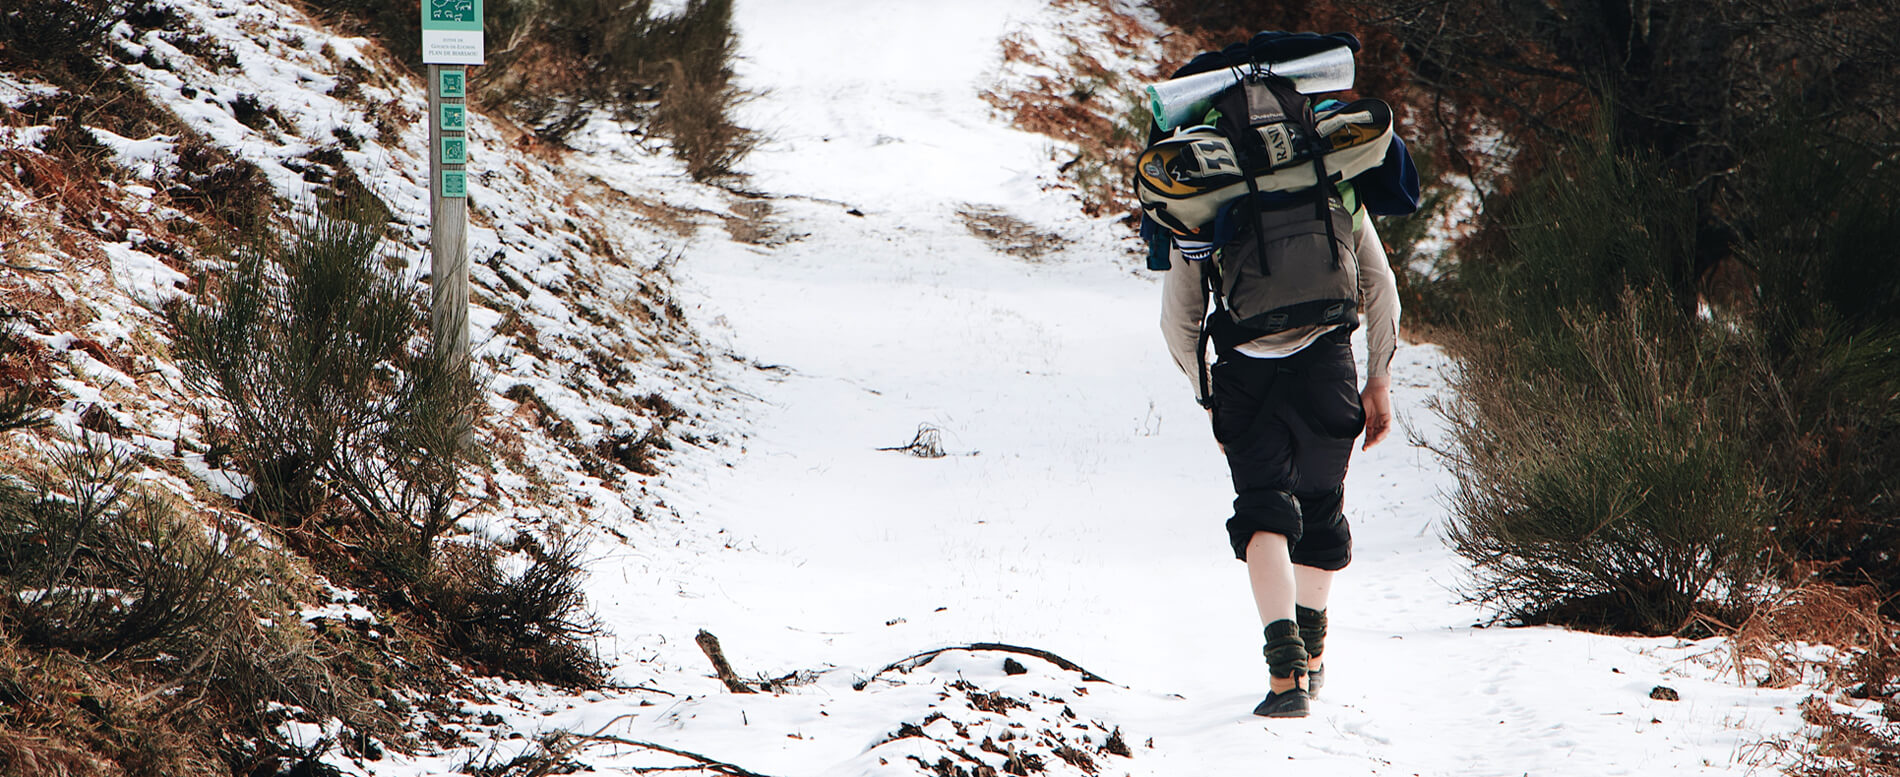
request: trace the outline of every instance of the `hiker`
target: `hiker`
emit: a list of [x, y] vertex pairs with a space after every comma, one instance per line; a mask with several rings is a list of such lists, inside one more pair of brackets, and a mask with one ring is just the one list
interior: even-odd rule
[[[1351, 561], [1351, 531], [1342, 510], [1343, 484], [1355, 437], [1368, 449], [1387, 438], [1392, 424], [1388, 369], [1397, 345], [1400, 308], [1393, 273], [1367, 212], [1406, 213], [1416, 207], [1416, 172], [1390, 128], [1390, 109], [1375, 100], [1324, 105], [1317, 117], [1292, 81], [1258, 73], [1225, 91], [1208, 112], [1208, 124], [1152, 136], [1143, 206], [1150, 219], [1151, 268], [1165, 269], [1161, 323], [1169, 353], [1192, 382], [1228, 464], [1236, 495], [1226, 528], [1233, 553], [1244, 562], [1265, 636], [1270, 692], [1253, 713], [1268, 717], [1302, 717], [1322, 684], [1328, 599], [1334, 575]], [[1288, 124], [1281, 136], [1332, 141], [1308, 143], [1312, 150], [1252, 165], [1246, 143], [1278, 132], [1268, 121]], [[1363, 325], [1368, 351], [1366, 383], [1359, 386], [1350, 334]], [[1216, 66], [1230, 68], [1262, 56], [1257, 37], [1254, 50], [1230, 48]], [[1342, 35], [1303, 37], [1293, 42], [1319, 51], [1332, 40], [1358, 41]], [[1354, 144], [1375, 143], [1376, 158], [1355, 159]], [[1209, 343], [1217, 354], [1210, 368], [1205, 359]], [[1202, 66], [1200, 57], [1176, 77]], [[1337, 130], [1356, 121], [1362, 129]]]
[[1208, 410], [1216, 439], [1227, 460], [1236, 494], [1234, 514], [1225, 524], [1236, 557], [1245, 562], [1258, 614], [1265, 629], [1271, 693], [1254, 712], [1272, 717], [1305, 715], [1308, 696], [1322, 685], [1326, 610], [1334, 573], [1350, 563], [1351, 533], [1342, 511], [1343, 483], [1354, 441], [1363, 426], [1366, 450], [1387, 438], [1392, 422], [1388, 368], [1396, 348], [1400, 308], [1392, 272], [1370, 219], [1354, 231], [1368, 351], [1366, 383], [1360, 388], [1347, 328], [1337, 325], [1291, 330], [1217, 350], [1217, 359], [1209, 369], [1210, 395], [1202, 396], [1196, 348], [1207, 306], [1201, 278], [1203, 262], [1176, 261], [1163, 279], [1162, 325], [1174, 363], [1194, 380], [1197, 397]]

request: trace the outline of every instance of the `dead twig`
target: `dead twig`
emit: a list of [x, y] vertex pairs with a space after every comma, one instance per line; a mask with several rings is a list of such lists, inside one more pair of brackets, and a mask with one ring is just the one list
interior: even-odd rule
[[942, 458], [948, 455], [941, 445], [941, 430], [933, 425], [926, 423], [919, 425], [912, 441], [904, 445], [878, 448], [879, 451], [889, 451], [904, 452], [916, 457], [929, 459]]
[[717, 676], [732, 693], [756, 693], [756, 690], [745, 684], [734, 671], [724, 655], [718, 637], [703, 629], [696, 635], [696, 642], [714, 666]]
[[[569, 745], [562, 750], [563, 756], [577, 750], [581, 743], [601, 743], [640, 748], [660, 752], [694, 761], [695, 766], [639, 767], [628, 767], [630, 771], [640, 774], [697, 769], [703, 769], [734, 777], [769, 777], [751, 771], [739, 766], [695, 753], [659, 744], [633, 740], [604, 733], [622, 721], [635, 717], [630, 714], [622, 714], [608, 721], [591, 734], [569, 732], [562, 735], [563, 739], [576, 740], [575, 744]], [[708, 632], [702, 630], [700, 635], [711, 636]]]
[[1111, 682], [1106, 679], [1058, 655], [1042, 649], [998, 643], [975, 643], [968, 645], [941, 648], [917, 654], [891, 664], [852, 686], [857, 690], [862, 690], [884, 673], [894, 670], [908, 672], [925, 665], [938, 656], [946, 652], [959, 651], [973, 652], [986, 651], [1012, 653], [1031, 656], [1048, 661], [1063, 669], [1081, 674], [1083, 682]]
[[595, 742], [647, 749], [691, 760], [697, 765], [689, 767], [672, 766], [666, 767], [621, 767], [638, 774], [673, 771], [681, 771], [685, 769], [701, 769], [733, 777], [768, 777], [736, 765], [694, 753], [662, 745], [628, 739], [599, 733], [589, 735], [575, 734], [574, 738]]

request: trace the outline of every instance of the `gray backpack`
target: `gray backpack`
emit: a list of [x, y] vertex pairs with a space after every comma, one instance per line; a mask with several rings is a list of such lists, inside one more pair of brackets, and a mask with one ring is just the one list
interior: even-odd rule
[[1308, 99], [1280, 77], [1249, 76], [1217, 100], [1216, 128], [1233, 143], [1242, 168], [1250, 170], [1312, 165], [1317, 185], [1295, 192], [1251, 192], [1228, 205], [1214, 227], [1217, 254], [1205, 270], [1217, 313], [1225, 313], [1243, 340], [1300, 327], [1331, 324], [1357, 325], [1358, 267], [1352, 235], [1352, 219], [1325, 164], [1326, 143], [1319, 134]]
[[1319, 134], [1309, 100], [1283, 78], [1253, 74], [1216, 100], [1215, 128], [1233, 144], [1241, 166], [1247, 173], [1310, 164], [1318, 185], [1296, 192], [1261, 192], [1253, 187], [1254, 176], [1248, 174], [1249, 192], [1225, 207], [1214, 225], [1215, 258], [1202, 262], [1206, 288], [1215, 303], [1202, 331], [1202, 354], [1208, 339], [1224, 351], [1261, 336], [1313, 325], [1340, 325], [1349, 330], [1358, 326], [1359, 278], [1351, 216], [1325, 163], [1326, 143]]
[[1310, 164], [1318, 184], [1297, 192], [1260, 192], [1256, 189], [1228, 204], [1214, 225], [1215, 256], [1205, 264], [1208, 291], [1215, 299], [1207, 336], [1225, 350], [1262, 335], [1316, 325], [1359, 326], [1359, 257], [1353, 253], [1353, 217], [1346, 210], [1338, 186], [1326, 169], [1326, 144], [1315, 124], [1311, 103], [1285, 79], [1256, 73], [1227, 90], [1216, 102], [1215, 128], [1230, 141], [1247, 173]]

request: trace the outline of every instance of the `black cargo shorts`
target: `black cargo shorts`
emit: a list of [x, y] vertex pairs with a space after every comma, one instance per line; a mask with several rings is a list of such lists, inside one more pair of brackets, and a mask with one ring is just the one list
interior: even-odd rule
[[1348, 332], [1341, 330], [1323, 335], [1303, 350], [1283, 358], [1256, 358], [1223, 349], [1211, 371], [1212, 419], [1215, 437], [1223, 445], [1236, 492], [1233, 515], [1225, 525], [1237, 558], [1244, 560], [1247, 545], [1257, 531], [1285, 535], [1295, 564], [1330, 570], [1343, 569], [1351, 560], [1350, 528], [1342, 513], [1343, 483], [1355, 438], [1363, 431], [1365, 420]]

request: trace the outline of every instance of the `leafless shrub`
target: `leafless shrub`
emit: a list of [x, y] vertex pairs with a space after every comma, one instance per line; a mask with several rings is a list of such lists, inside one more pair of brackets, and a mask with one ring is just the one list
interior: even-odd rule
[[541, 737], [531, 749], [506, 760], [497, 762], [492, 753], [483, 755], [480, 764], [472, 760], [459, 771], [476, 777], [549, 777], [593, 770], [592, 768], [573, 759], [573, 754], [588, 742], [563, 732], [554, 732]]
[[948, 455], [941, 444], [941, 429], [929, 423], [922, 423], [918, 427], [912, 441], [904, 445], [879, 448], [880, 451], [900, 451], [919, 458], [931, 459], [942, 458]]
[[1808, 726], [1803, 739], [1779, 738], [1763, 742], [1761, 747], [1778, 758], [1778, 765], [1784, 773], [1798, 777], [1896, 777], [1900, 772], [1900, 725], [1836, 711], [1826, 698], [1811, 695], [1801, 703], [1801, 718]]
[[[237, 525], [178, 515], [169, 502], [137, 482], [138, 464], [110, 442], [87, 435], [53, 451], [45, 469], [23, 478], [16, 472], [0, 477], [0, 625], [15, 639], [0, 650], [0, 703], [14, 690], [45, 682], [57, 684], [45, 667], [71, 661], [73, 680], [97, 688], [77, 695], [69, 691], [18, 691], [40, 700], [40, 713], [9, 721], [27, 731], [66, 731], [65, 742], [100, 757], [77, 773], [108, 763], [128, 773], [203, 773], [218, 753], [280, 751], [281, 709], [293, 708], [388, 737], [397, 731], [391, 711], [369, 701], [373, 671], [336, 674], [338, 651], [313, 637], [292, 611], [266, 602], [280, 598], [271, 593], [283, 580], [264, 566], [257, 549]], [[15, 747], [0, 725], [0, 766], [56, 759], [66, 752], [62, 737], [43, 739], [45, 748]], [[25, 677], [15, 672], [16, 649], [32, 651], [42, 668]], [[86, 727], [65, 726], [58, 720], [76, 703], [76, 711], [93, 719]]]
[[421, 588], [458, 650], [498, 675], [588, 688], [601, 682], [603, 669], [588, 643], [601, 629], [585, 609], [584, 570], [579, 560], [583, 547], [579, 539], [562, 535], [545, 544], [521, 534], [513, 547], [528, 558], [519, 572], [509, 573], [502, 566], [503, 553], [497, 547], [448, 542], [442, 549], [439, 563]]
[[276, 206], [275, 192], [261, 170], [251, 160], [234, 157], [228, 152], [215, 146], [196, 132], [181, 128], [176, 146], [178, 166], [170, 172], [166, 192], [180, 208], [211, 222], [222, 225], [239, 240], [261, 240], [267, 235]]
[[671, 444], [665, 439], [665, 424], [656, 424], [643, 432], [623, 432], [605, 437], [595, 444], [593, 452], [602, 458], [613, 462], [634, 473], [651, 476], [660, 473], [655, 460], [660, 451], [671, 449]]
[[671, 142], [675, 153], [686, 165], [688, 174], [701, 182], [732, 176], [739, 161], [756, 149], [763, 139], [757, 132], [737, 125], [730, 119], [730, 110], [749, 97], [732, 82], [729, 69], [716, 71], [710, 76], [692, 72], [676, 60], [669, 63], [671, 75], [661, 96], [656, 119]]
[[4, 602], [4, 616], [14, 631], [35, 644], [90, 654], [145, 654], [202, 639], [215, 630], [237, 587], [231, 576], [233, 547], [207, 538], [202, 528], [180, 518], [165, 501], [135, 483], [136, 463], [109, 443], [85, 434], [71, 447], [55, 453], [52, 470], [39, 478], [27, 500], [18, 492], [0, 508], [5, 580], [10, 594]]

